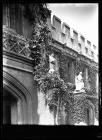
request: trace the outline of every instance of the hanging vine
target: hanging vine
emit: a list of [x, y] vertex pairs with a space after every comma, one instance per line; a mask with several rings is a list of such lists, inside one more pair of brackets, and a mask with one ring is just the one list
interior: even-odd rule
[[49, 65], [48, 60], [46, 49], [49, 44], [49, 43], [51, 39], [49, 36], [50, 32], [49, 28], [48, 28], [47, 24], [43, 23], [41, 24], [37, 23], [35, 27], [35, 24], [33, 29], [32, 36], [32, 37], [29, 43], [30, 43], [30, 47], [29, 47], [31, 51], [31, 55], [30, 56], [32, 57], [34, 61], [33, 60], [34, 64], [34, 79], [37, 80], [37, 81], [47, 73], [49, 69]]

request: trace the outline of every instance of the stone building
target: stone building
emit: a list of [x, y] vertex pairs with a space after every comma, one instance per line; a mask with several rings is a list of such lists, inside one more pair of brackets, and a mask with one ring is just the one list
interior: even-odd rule
[[[54, 113], [50, 112], [49, 107], [45, 105], [45, 100], [43, 94], [39, 92], [36, 81], [34, 80], [33, 69], [33, 60], [29, 56], [30, 53], [28, 41], [31, 35], [32, 27], [28, 21], [24, 16], [22, 10], [23, 12], [23, 7], [19, 8], [18, 4], [10, 4], [6, 5], [3, 5], [3, 124], [36, 124], [51, 125], [58, 124], [58, 122], [54, 120]], [[61, 112], [62, 120], [59, 124], [80, 124], [93, 125], [98, 124], [98, 99], [99, 95], [98, 84], [98, 54], [97, 47], [88, 40], [81, 34], [76, 31], [76, 30], [71, 28], [68, 24], [62, 23], [60, 19], [54, 15], [51, 21], [51, 17], [49, 17], [47, 22], [52, 36], [52, 41], [49, 45], [52, 49], [52, 51], [48, 58], [49, 62], [49, 66], [50, 70], [49, 73], [53, 73], [53, 71], [57, 71], [62, 79], [66, 82], [73, 84], [71, 85], [76, 85], [76, 89], [73, 90], [74, 102], [80, 95], [81, 99], [79, 102], [79, 108], [82, 108], [82, 120], [81, 117], [64, 111], [66, 109], [63, 107]], [[84, 102], [84, 109], [80, 104]], [[85, 103], [83, 98], [87, 99]]]

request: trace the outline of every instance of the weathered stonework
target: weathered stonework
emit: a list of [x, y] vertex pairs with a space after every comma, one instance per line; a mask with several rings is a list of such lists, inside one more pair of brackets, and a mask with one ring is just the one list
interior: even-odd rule
[[[60, 77], [64, 80], [64, 82], [68, 84], [68, 94], [73, 93], [72, 101], [72, 105], [67, 102], [66, 105], [61, 107], [60, 110], [58, 124], [69, 124], [74, 125], [75, 123], [83, 121], [88, 125], [94, 125], [95, 117], [98, 121], [98, 98], [99, 94], [98, 89], [96, 81], [96, 75], [98, 72], [98, 64], [95, 56], [94, 58], [89, 54], [85, 54], [85, 47], [89, 48], [92, 44], [84, 37], [75, 30], [65, 23], [61, 24], [61, 20], [54, 15], [51, 24], [51, 18], [48, 19], [48, 24], [51, 32], [52, 40], [49, 44], [48, 48], [46, 50], [46, 56], [44, 53], [47, 62], [47, 66], [50, 67], [49, 56], [53, 53], [56, 61], [55, 70], [59, 73]], [[23, 22], [21, 27], [23, 32], [19, 35], [16, 28], [11, 29], [10, 30], [11, 26], [9, 26], [11, 19], [6, 19], [10, 16], [6, 16], [9, 14], [8, 9], [4, 15], [3, 14], [5, 22], [3, 23], [7, 25], [3, 29], [3, 64], [4, 78], [3, 76], [4, 84], [4, 93], [13, 93], [13, 96], [20, 96], [16, 99], [20, 101], [18, 104], [18, 110], [23, 110], [18, 112], [18, 124], [43, 124], [44, 114], [46, 114], [45, 117], [48, 117], [49, 122], [45, 121], [46, 125], [51, 124], [53, 125], [56, 124], [56, 120], [54, 120], [56, 112], [51, 113], [48, 106], [45, 106], [45, 101], [40, 93], [39, 89], [38, 89], [36, 81], [34, 81], [33, 72], [33, 61], [30, 57], [29, 42], [28, 44], [29, 39], [32, 29], [29, 24], [27, 20], [22, 16], [23, 21], [20, 21], [20, 23]], [[74, 93], [75, 87], [75, 76], [81, 71], [83, 74], [83, 79], [85, 88], [86, 88], [84, 93], [80, 91]], [[41, 105], [42, 103], [45, 111], [42, 111]], [[17, 27], [19, 28], [18, 24], [19, 20], [17, 22]], [[23, 94], [26, 97], [23, 100]], [[19, 88], [20, 82], [22, 84]], [[67, 96], [65, 100], [68, 100]], [[23, 101], [21, 106], [21, 101]], [[16, 25], [16, 21], [14, 22]], [[94, 51], [94, 55], [96, 55], [95, 53]], [[17, 81], [17, 86], [16, 84]], [[84, 107], [85, 104], [85, 109]], [[61, 25], [62, 24], [62, 28]]]

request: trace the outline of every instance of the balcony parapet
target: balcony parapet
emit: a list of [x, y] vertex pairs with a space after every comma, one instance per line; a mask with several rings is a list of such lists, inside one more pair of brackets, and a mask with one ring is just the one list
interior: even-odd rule
[[11, 52], [25, 57], [31, 59], [30, 56], [30, 52], [28, 40], [22, 36], [18, 34], [13, 30], [4, 26], [3, 27], [3, 51]]

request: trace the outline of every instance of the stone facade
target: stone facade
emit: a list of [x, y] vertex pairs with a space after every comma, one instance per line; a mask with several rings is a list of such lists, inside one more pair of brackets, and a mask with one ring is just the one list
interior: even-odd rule
[[[49, 112], [49, 107], [45, 105], [45, 101], [38, 89], [36, 85], [36, 81], [33, 80], [33, 67], [32, 60], [29, 56], [30, 51], [28, 47], [29, 45], [27, 42], [31, 36], [32, 27], [25, 17], [23, 16], [22, 12], [23, 6], [20, 10], [19, 7], [16, 12], [17, 5], [9, 5], [3, 8], [3, 73], [4, 71], [3, 80], [3, 93], [5, 97], [11, 95], [15, 97], [15, 106], [9, 106], [9, 108], [15, 108], [19, 111], [13, 111], [15, 109], [11, 109], [14, 113], [8, 116], [12, 118], [10, 123], [24, 124], [44, 124], [43, 120], [45, 116], [46, 118], [45, 125], [53, 125], [58, 123], [53, 119], [54, 114]], [[55, 63], [50, 63], [49, 67], [50, 67], [59, 73], [61, 78], [67, 83], [67, 82], [75, 85], [75, 78], [81, 71], [83, 79], [84, 86], [88, 91], [84, 93], [80, 91], [73, 93], [75, 102], [74, 107], [77, 102], [81, 102], [76, 100], [80, 94], [82, 97], [80, 100], [87, 98], [87, 102], [85, 102], [85, 109], [81, 110], [80, 115], [82, 112], [82, 117], [85, 118], [79, 121], [89, 125], [94, 125], [94, 120], [98, 119], [97, 114], [98, 111], [96, 103], [98, 102], [98, 97], [99, 93], [98, 88], [98, 60], [96, 52], [96, 47], [82, 35], [65, 23], [61, 23], [61, 21], [57, 16], [53, 16], [51, 24], [51, 17], [49, 17], [47, 22], [51, 32], [52, 36], [52, 43], [48, 46], [52, 48], [52, 52], [54, 59]], [[60, 124], [76, 124], [75, 119], [76, 115], [71, 114], [70, 109], [68, 113], [65, 112], [65, 108], [63, 106], [61, 113], [62, 118], [61, 119]], [[4, 98], [4, 123], [9, 123], [6, 119], [5, 115], [6, 111], [5, 110], [7, 102]], [[22, 86], [20, 88], [19, 85], [21, 82]], [[67, 109], [71, 107], [68, 104]], [[11, 36], [10, 40], [7, 36]], [[44, 109], [42, 112], [42, 104]], [[25, 93], [22, 89], [25, 88]], [[25, 97], [23, 100], [23, 93]], [[11, 84], [9, 83], [12, 78]], [[10, 97], [11, 100], [14, 97]], [[81, 108], [80, 104], [78, 108]], [[12, 44], [9, 43], [11, 40]], [[89, 101], [91, 106], [89, 106]], [[14, 13], [13, 15], [12, 17], [12, 13]], [[10, 78], [8, 81], [8, 77]], [[16, 90], [18, 90], [17, 92], [16, 94]], [[93, 99], [92, 101], [91, 103], [91, 99]], [[93, 93], [93, 97], [92, 94], [90, 94]]]

